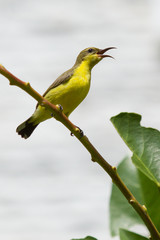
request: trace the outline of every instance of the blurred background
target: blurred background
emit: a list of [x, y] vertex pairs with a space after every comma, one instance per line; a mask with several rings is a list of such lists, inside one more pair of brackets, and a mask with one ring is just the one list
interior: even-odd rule
[[[115, 165], [127, 155], [129, 151], [110, 122], [111, 117], [123, 111], [134, 112], [142, 115], [142, 125], [160, 129], [160, 19], [159, 14], [160, 0], [66, 0], [0, 0], [0, 63], [19, 78], [30, 83], [38, 92], [43, 93], [54, 80], [63, 72], [72, 66], [79, 52], [86, 47], [94, 46], [100, 48], [114, 46], [118, 48], [109, 52], [115, 59], [105, 59], [92, 70], [92, 82], [89, 94], [82, 104], [71, 114], [70, 120], [81, 128], [95, 146], [111, 165]], [[4, 240], [38, 240], [47, 239], [66, 240], [91, 235], [100, 240], [110, 240], [109, 227], [109, 199], [111, 188], [111, 180], [101, 168], [90, 160], [90, 156], [76, 138], [70, 136], [70, 132], [56, 120], [52, 119], [41, 124], [29, 139], [25, 140], [16, 134], [16, 127], [33, 113], [36, 104], [35, 100], [18, 88], [9, 86], [8, 80], [0, 75], [0, 228], [0, 238]]]

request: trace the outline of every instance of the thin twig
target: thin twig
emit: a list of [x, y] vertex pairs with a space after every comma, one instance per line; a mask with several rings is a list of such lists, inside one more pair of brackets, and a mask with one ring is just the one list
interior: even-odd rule
[[0, 66], [0, 73], [8, 79], [10, 83], [10, 85], [14, 85], [19, 87], [29, 94], [30, 95], [36, 100], [37, 100], [40, 105], [42, 105], [51, 111], [55, 119], [59, 121], [69, 129], [83, 145], [88, 151], [91, 155], [91, 158], [93, 162], [97, 162], [110, 176], [112, 179], [113, 183], [115, 183], [125, 197], [131, 205], [139, 215], [148, 229], [150, 233], [151, 237], [152, 240], [160, 240], [160, 234], [156, 228], [148, 214], [146, 207], [141, 205], [132, 194], [130, 191], [123, 182], [117, 172], [117, 171], [116, 167], [112, 167], [100, 154], [85, 135], [82, 137], [80, 132], [78, 128], [70, 121], [60, 109], [59, 106], [56, 106], [52, 104], [45, 99], [37, 92], [32, 88], [30, 84], [22, 81], [16, 77], [1, 65]]

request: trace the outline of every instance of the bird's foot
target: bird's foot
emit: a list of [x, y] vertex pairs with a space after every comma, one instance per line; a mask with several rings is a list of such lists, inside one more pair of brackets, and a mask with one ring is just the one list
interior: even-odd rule
[[[57, 104], [56, 107], [58, 111], [62, 112], [63, 111], [63, 107], [59, 104]], [[54, 113], [51, 113], [51, 117], [54, 117]]]
[[[84, 135], [83, 131], [79, 128], [80, 127], [75, 126], [75, 131], [78, 132], [79, 132], [80, 136], [81, 137], [85, 136]], [[75, 135], [71, 132], [70, 135], [73, 136]]]
[[63, 109], [62, 105], [58, 104], [56, 106], [58, 111], [59, 110], [61, 113], [63, 110]]

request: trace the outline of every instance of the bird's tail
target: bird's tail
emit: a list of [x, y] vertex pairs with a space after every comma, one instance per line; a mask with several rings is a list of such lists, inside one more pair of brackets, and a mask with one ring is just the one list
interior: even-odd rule
[[35, 123], [31, 121], [31, 118], [33, 117], [31, 117], [17, 127], [16, 132], [20, 135], [22, 136], [20, 137], [27, 139], [32, 133], [38, 125], [39, 124], [33, 124]]

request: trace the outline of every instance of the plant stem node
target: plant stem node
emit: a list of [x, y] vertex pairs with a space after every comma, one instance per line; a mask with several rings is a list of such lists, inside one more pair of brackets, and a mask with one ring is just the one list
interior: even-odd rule
[[142, 205], [143, 208], [146, 213], [147, 211], [147, 209], [145, 205]]
[[30, 88], [31, 86], [29, 82], [26, 82], [25, 84], [27, 88]]
[[76, 126], [74, 130], [75, 130], [75, 131], [80, 133], [80, 137], [83, 137], [84, 135], [83, 131], [78, 127]]
[[135, 203], [135, 200], [134, 199], [130, 199], [129, 202], [131, 204]]
[[112, 170], [116, 172], [117, 170], [118, 169], [114, 166], [112, 166]]

